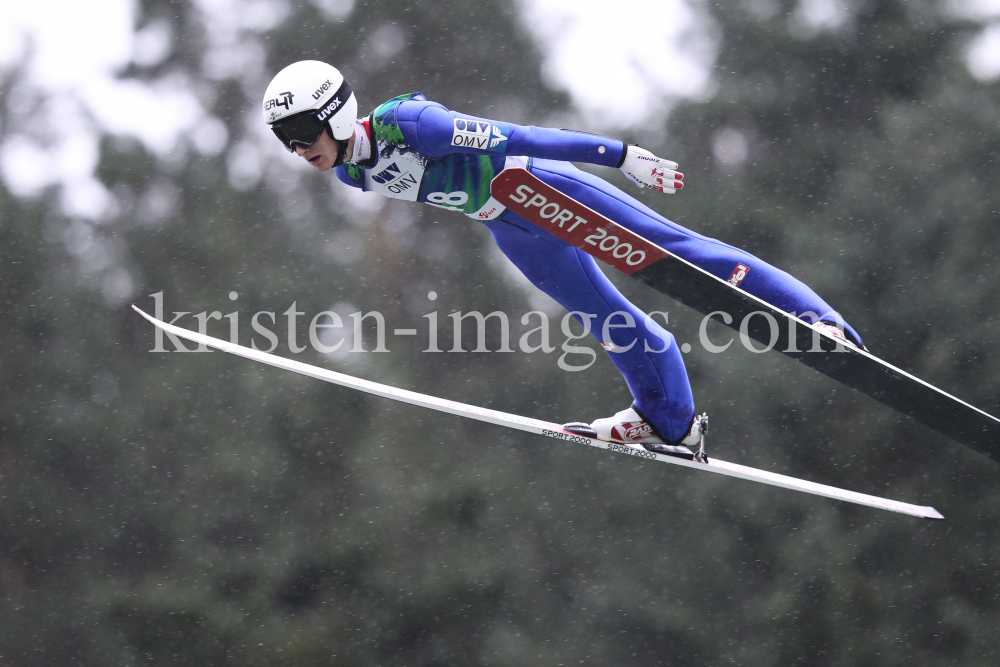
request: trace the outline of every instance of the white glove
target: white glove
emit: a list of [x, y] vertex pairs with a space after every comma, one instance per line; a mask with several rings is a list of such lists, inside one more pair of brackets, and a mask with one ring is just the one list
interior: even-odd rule
[[666, 193], [673, 193], [683, 187], [683, 174], [676, 171], [678, 166], [675, 162], [660, 158], [640, 147], [633, 145], [629, 145], [623, 162], [620, 168], [628, 178], [642, 188], [649, 188]]

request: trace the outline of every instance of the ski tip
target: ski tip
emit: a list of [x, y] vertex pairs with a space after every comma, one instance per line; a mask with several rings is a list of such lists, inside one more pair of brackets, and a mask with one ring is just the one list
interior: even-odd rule
[[135, 305], [136, 304], [131, 304], [132, 309], [146, 319], [152, 321], [156, 318], [153, 318]]

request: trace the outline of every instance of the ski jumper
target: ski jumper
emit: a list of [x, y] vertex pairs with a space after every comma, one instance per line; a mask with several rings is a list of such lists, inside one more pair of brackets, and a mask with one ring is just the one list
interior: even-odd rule
[[[421, 202], [462, 213], [484, 223], [501, 250], [532, 283], [569, 310], [595, 316], [587, 323], [625, 379], [640, 413], [669, 441], [678, 441], [686, 434], [696, 410], [682, 357], [672, 336], [621, 295], [589, 255], [511, 212], [490, 196], [490, 181], [505, 168], [525, 167], [538, 178], [572, 198], [678, 256], [726, 281], [743, 265], [740, 289], [808, 321], [838, 322], [859, 341], [859, 337], [824, 300], [800, 281], [746, 252], [673, 223], [604, 180], [576, 168], [569, 162], [581, 162], [615, 168], [621, 166], [627, 147], [623, 142], [582, 132], [515, 125], [458, 114], [416, 93], [394, 98], [376, 108], [364, 122], [372, 147], [371, 159], [359, 164], [346, 163], [336, 168], [337, 177], [349, 185], [394, 198]], [[623, 313], [630, 314], [635, 327], [608, 328], [609, 340], [602, 340], [604, 323], [628, 325]]]

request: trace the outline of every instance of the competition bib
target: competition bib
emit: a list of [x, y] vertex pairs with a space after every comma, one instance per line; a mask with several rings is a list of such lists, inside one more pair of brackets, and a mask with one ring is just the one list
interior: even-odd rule
[[417, 201], [421, 183], [426, 167], [426, 158], [412, 151], [404, 153], [394, 150], [391, 154], [382, 158], [372, 167], [365, 171], [365, 189], [387, 197], [412, 201]]

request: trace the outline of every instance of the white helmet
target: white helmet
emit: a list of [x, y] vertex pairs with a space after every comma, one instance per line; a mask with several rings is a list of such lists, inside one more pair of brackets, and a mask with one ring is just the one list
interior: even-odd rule
[[294, 152], [297, 143], [308, 147], [319, 138], [323, 130], [328, 128], [333, 138], [343, 142], [351, 137], [357, 115], [357, 101], [350, 86], [338, 69], [319, 61], [307, 60], [294, 63], [281, 70], [272, 80], [265, 91], [263, 103], [263, 116], [274, 132], [289, 150]]

